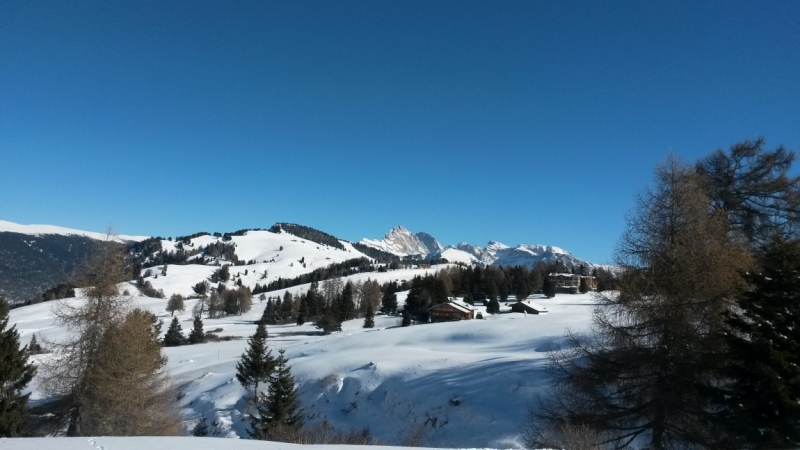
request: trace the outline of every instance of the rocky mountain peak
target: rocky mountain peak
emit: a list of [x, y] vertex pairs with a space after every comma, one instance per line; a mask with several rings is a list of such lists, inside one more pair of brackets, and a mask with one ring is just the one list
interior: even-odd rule
[[[418, 237], [413, 234], [403, 226], [395, 226], [380, 240], [363, 239], [359, 242], [364, 245], [401, 256], [409, 256], [418, 255], [427, 256], [431, 251], [428, 246]], [[431, 236], [426, 234], [437, 244], [436, 240]]]
[[419, 232], [414, 236], [425, 245], [428, 250], [428, 254], [442, 251], [444, 248], [433, 236], [427, 233], [423, 232]]

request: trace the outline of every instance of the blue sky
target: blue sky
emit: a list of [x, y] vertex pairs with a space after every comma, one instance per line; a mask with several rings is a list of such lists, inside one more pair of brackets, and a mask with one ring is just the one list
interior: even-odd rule
[[347, 239], [378, 238], [395, 225], [431, 233], [445, 244], [499, 242], [556, 245], [593, 262], [609, 262], [636, 193], [649, 184], [655, 164], [672, 152], [690, 161], [741, 140], [765, 136], [768, 146], [800, 147], [800, 2], [556, 1], [417, 2], [335, 1], [237, 2], [195, 1], [35, 2], [8, 0], [0, 3], [0, 219], [101, 231], [110, 223], [121, 234], [176, 235], [269, 226], [278, 221], [302, 223]]

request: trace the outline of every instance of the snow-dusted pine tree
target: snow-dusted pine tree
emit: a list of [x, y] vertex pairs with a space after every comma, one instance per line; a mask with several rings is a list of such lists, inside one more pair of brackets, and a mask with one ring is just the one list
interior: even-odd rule
[[258, 399], [258, 386], [260, 382], [265, 382], [269, 381], [270, 375], [274, 370], [276, 362], [270, 351], [267, 347], [267, 332], [266, 325], [263, 321], [258, 323], [256, 331], [249, 339], [249, 345], [246, 351], [242, 356], [241, 360], [237, 365], [237, 372], [236, 377], [242, 386], [246, 388], [253, 387], [254, 397]]

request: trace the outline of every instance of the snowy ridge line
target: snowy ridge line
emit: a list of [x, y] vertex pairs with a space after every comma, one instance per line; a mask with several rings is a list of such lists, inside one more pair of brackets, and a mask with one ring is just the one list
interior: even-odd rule
[[[8, 232], [32, 235], [45, 235], [50, 234], [63, 235], [67, 236], [72, 235], [84, 236], [92, 239], [101, 240], [105, 240], [108, 235], [104, 233], [86, 231], [51, 225], [35, 224], [27, 225], [19, 224], [12, 222], [0, 220], [0, 232]], [[142, 241], [151, 237], [147, 236], [116, 235], [111, 234], [111, 238], [116, 241], [120, 242], [129, 241]]]

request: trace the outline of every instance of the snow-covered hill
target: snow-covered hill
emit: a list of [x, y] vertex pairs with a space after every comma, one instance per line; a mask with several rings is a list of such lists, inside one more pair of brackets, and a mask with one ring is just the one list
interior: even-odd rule
[[431, 259], [438, 259], [443, 258], [452, 263], [458, 263], [470, 265], [480, 263], [482, 264], [480, 260], [473, 254], [456, 248], [448, 247], [430, 255]]
[[74, 236], [82, 236], [97, 240], [104, 240], [109, 237], [118, 242], [139, 241], [148, 239], [148, 236], [109, 235], [106, 233], [92, 232], [50, 225], [37, 225], [39, 224], [24, 225], [2, 220], [0, 220], [0, 232], [7, 232], [23, 234], [35, 236], [51, 235]]
[[[339, 430], [369, 428], [371, 434], [386, 444], [400, 444], [417, 432], [421, 433], [423, 445], [440, 447], [519, 447], [518, 433], [529, 404], [537, 393], [547, 389], [548, 379], [543, 369], [547, 350], [561, 341], [565, 330], [581, 331], [589, 328], [593, 299], [590, 295], [559, 295], [552, 299], [537, 298], [551, 313], [539, 316], [505, 312], [479, 320], [398, 327], [399, 317], [376, 316], [376, 329], [363, 329], [361, 319], [344, 322], [342, 332], [318, 337], [312, 324], [269, 326], [270, 344], [273, 350], [286, 349], [309, 424], [326, 420]], [[257, 302], [248, 314], [218, 319], [204, 319], [205, 330], [221, 329], [217, 334], [238, 339], [196, 345], [165, 348], [169, 369], [180, 392], [187, 435], [200, 416], [218, 424], [213, 431], [220, 437], [243, 437], [248, 426], [246, 392], [234, 379], [235, 365], [247, 346], [245, 338], [252, 334], [265, 305]], [[37, 331], [48, 339], [61, 339], [66, 331], [54, 324], [50, 304], [44, 303], [11, 310], [10, 321], [21, 331], [23, 344]], [[133, 296], [133, 303], [156, 313], [167, 322], [166, 300]], [[177, 314], [186, 332], [191, 326], [190, 312], [196, 300], [188, 300], [186, 313]], [[420, 270], [407, 270], [377, 274], [388, 279], [412, 276]], [[33, 404], [47, 400], [34, 381], [31, 387]], [[289, 289], [296, 293], [308, 289], [306, 285]], [[79, 298], [66, 300], [71, 303], [83, 301]], [[352, 276], [364, 280], [366, 273]], [[36, 355], [36, 361], [48, 355]]]
[[[227, 284], [234, 287], [241, 279], [241, 285], [253, 288], [257, 283], [263, 285], [281, 278], [289, 279], [338, 263], [357, 258], [367, 257], [355, 249], [347, 242], [342, 241], [345, 250], [305, 240], [284, 232], [276, 233], [261, 230], [245, 232], [242, 236], [232, 236], [229, 241], [224, 241], [220, 238], [206, 235], [191, 239], [190, 248], [199, 248], [210, 244], [221, 243], [235, 246], [236, 254], [241, 261], [254, 261], [255, 263], [230, 268], [232, 278]], [[214, 266], [194, 264], [190, 265], [172, 265], [168, 267], [167, 275], [149, 279], [156, 289], [163, 289], [167, 295], [177, 292], [183, 295], [191, 294], [191, 286], [208, 278], [211, 273], [220, 267]], [[175, 251], [175, 244], [171, 241], [161, 241], [166, 251]], [[161, 265], [152, 269], [154, 273], [159, 273]], [[180, 282], [174, 282], [175, 277], [180, 277]]]

